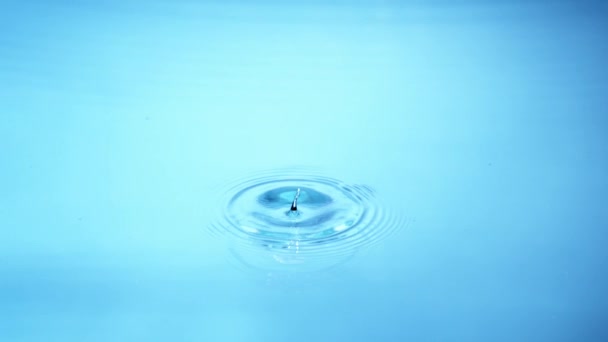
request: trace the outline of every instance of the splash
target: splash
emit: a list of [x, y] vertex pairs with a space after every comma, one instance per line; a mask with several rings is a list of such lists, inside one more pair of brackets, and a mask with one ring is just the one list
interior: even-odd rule
[[309, 172], [281, 170], [239, 180], [227, 190], [220, 209], [221, 217], [212, 228], [222, 236], [229, 237], [235, 255], [245, 263], [255, 264], [259, 267], [268, 268], [273, 264], [314, 266], [316, 268], [337, 264], [347, 259], [361, 248], [373, 244], [400, 226], [402, 222], [397, 216], [390, 213], [380, 204], [370, 187], [359, 185], [351, 185], [337, 179]]

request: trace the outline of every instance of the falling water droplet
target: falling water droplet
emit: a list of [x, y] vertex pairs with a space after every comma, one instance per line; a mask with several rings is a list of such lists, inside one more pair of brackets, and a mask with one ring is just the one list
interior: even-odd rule
[[297, 190], [291, 206], [291, 211], [297, 211], [297, 204], [298, 198], [300, 194], [300, 188], [297, 189]]

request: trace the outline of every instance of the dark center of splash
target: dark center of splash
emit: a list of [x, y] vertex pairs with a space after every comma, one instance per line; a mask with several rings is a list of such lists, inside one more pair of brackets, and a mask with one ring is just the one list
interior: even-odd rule
[[325, 206], [332, 202], [332, 198], [311, 188], [303, 187], [280, 187], [280, 188], [268, 190], [258, 196], [258, 202], [263, 206], [269, 208], [288, 208], [293, 202], [294, 197], [298, 189], [300, 189], [299, 195], [297, 201], [298, 204], [304, 207], [312, 207], [310, 208]]

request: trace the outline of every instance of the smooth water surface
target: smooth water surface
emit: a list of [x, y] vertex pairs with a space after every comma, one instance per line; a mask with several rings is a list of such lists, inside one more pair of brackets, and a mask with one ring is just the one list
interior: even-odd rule
[[[607, 341], [607, 279], [608, 104], [608, 7], [596, 1], [295, 1], [107, 1], [97, 4], [74, 1], [6, 1], [0, 9], [0, 341]], [[287, 214], [299, 187], [301, 217]], [[319, 170], [320, 178], [290, 174], [286, 170]]]

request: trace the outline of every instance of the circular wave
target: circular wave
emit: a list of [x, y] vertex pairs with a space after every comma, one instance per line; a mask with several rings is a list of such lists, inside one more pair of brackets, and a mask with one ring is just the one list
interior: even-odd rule
[[234, 256], [244, 264], [265, 268], [275, 265], [305, 265], [316, 269], [334, 265], [346, 260], [362, 247], [373, 244], [393, 231], [402, 223], [398, 216], [388, 212], [377, 199], [372, 189], [363, 185], [349, 185], [339, 180], [311, 172], [299, 170], [281, 170], [258, 175], [237, 181], [227, 189], [220, 207], [220, 219], [211, 227], [218, 235], [232, 237]]

